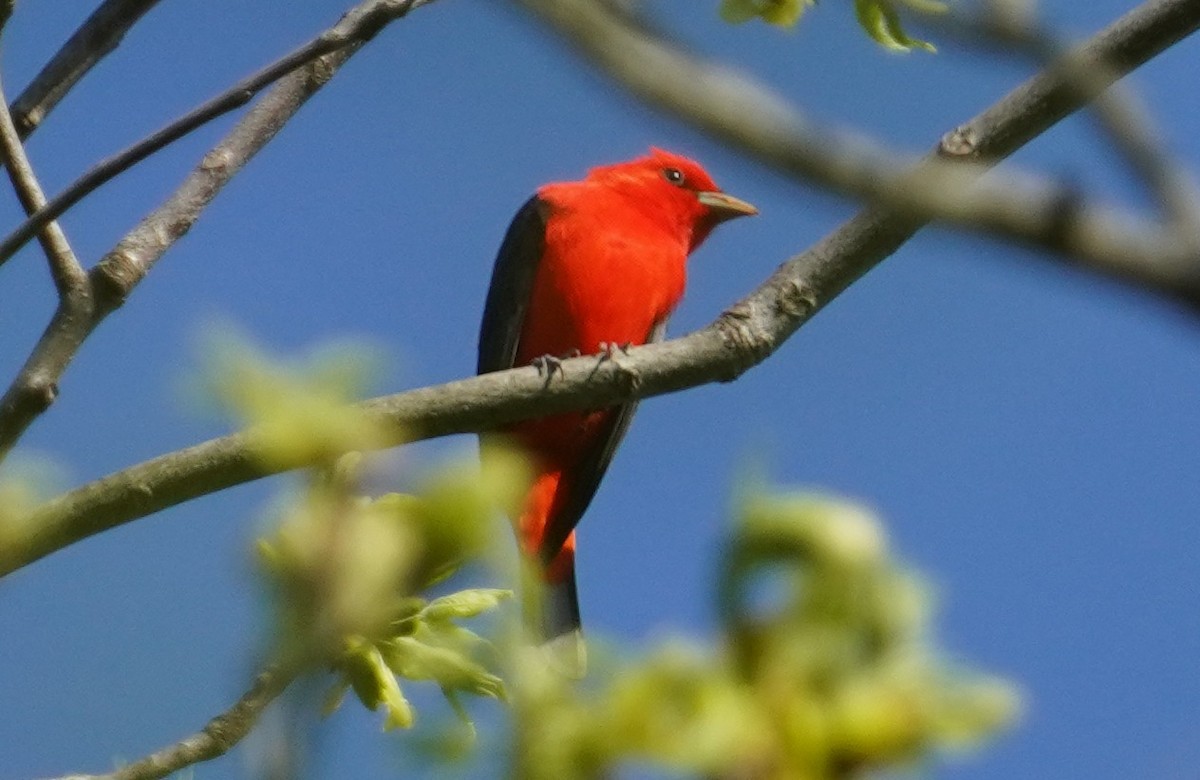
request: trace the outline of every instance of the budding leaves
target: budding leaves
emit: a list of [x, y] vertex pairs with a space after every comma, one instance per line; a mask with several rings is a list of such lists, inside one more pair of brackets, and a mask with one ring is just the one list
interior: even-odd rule
[[[394, 672], [389, 666], [378, 648], [365, 642], [356, 642], [348, 651], [340, 667], [345, 679], [367, 709], [376, 710], [382, 708], [385, 714], [384, 730], [409, 729], [414, 723], [414, 713], [411, 705], [403, 694]], [[345, 688], [344, 682], [336, 689], [339, 695], [330, 697], [330, 703], [325, 709], [330, 712], [337, 708]]]
[[[934, 53], [935, 48], [931, 43], [909, 36], [905, 31], [900, 20], [899, 6], [903, 6], [915, 12], [929, 14], [944, 13], [949, 7], [939, 0], [855, 0], [855, 12], [859, 23], [869, 36], [885, 49], [895, 52], [907, 52], [917, 49]], [[771, 25], [781, 27], [793, 27], [809, 7], [815, 5], [815, 0], [723, 0], [718, 12], [723, 20], [731, 24], [739, 24], [758, 18]]]
[[[906, 34], [902, 26], [895, 2], [891, 0], [855, 0], [855, 12], [860, 25], [875, 41], [888, 50], [898, 52], [910, 52], [913, 48], [935, 53], [935, 47], [928, 42], [913, 38]], [[922, 2], [918, 4], [910, 3], [912, 7], [929, 12], [945, 11], [945, 7], [939, 3]]]
[[325, 714], [336, 710], [346, 689], [352, 689], [363, 705], [372, 710], [382, 710], [385, 716], [384, 730], [412, 728], [415, 717], [412, 707], [402, 692], [400, 681], [431, 681], [437, 684], [456, 713], [473, 729], [457, 696], [461, 693], [502, 700], [506, 697], [503, 681], [474, 657], [476, 648], [487, 643], [476, 634], [456, 624], [454, 620], [478, 617], [497, 608], [511, 593], [492, 589], [463, 590], [434, 600], [407, 619], [397, 622], [393, 636], [372, 639], [356, 636], [347, 639], [344, 654], [333, 664], [340, 677], [327, 701]]
[[462, 591], [435, 599], [421, 610], [420, 617], [430, 623], [439, 623], [455, 619], [473, 618], [495, 609], [505, 600], [512, 596], [512, 591], [503, 589], [487, 588], [479, 588]]

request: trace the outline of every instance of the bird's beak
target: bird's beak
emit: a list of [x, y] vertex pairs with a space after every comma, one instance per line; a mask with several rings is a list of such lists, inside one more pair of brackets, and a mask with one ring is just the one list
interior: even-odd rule
[[759, 213], [757, 208], [748, 202], [722, 192], [706, 192], [699, 192], [697, 196], [700, 203], [708, 207], [718, 222], [724, 221], [742, 216], [752, 216]]

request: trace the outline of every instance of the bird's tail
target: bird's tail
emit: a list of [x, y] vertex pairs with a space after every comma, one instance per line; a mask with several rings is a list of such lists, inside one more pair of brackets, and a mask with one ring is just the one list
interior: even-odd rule
[[553, 669], [561, 674], [574, 678], [582, 677], [586, 671], [586, 647], [583, 639], [575, 576], [573, 539], [571, 539], [549, 567], [537, 567], [539, 571], [526, 586], [524, 615], [527, 628]]

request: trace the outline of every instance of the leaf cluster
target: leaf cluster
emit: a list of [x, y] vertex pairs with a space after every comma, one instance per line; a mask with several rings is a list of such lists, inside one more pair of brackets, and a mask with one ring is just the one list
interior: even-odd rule
[[368, 709], [384, 711], [384, 729], [412, 727], [415, 713], [401, 689], [401, 681], [433, 681], [466, 723], [458, 696], [463, 693], [493, 698], [504, 697], [502, 681], [484, 665], [484, 656], [495, 657], [488, 642], [459, 623], [495, 610], [512, 591], [478, 587], [431, 598], [429, 593], [465, 565], [493, 549], [496, 508], [512, 500], [525, 480], [522, 461], [495, 452], [485, 476], [477, 467], [450, 466], [422, 482], [413, 493], [389, 493], [373, 499], [361, 495], [366, 458], [352, 448], [375, 446], [386, 434], [380, 421], [349, 405], [371, 374], [371, 360], [361, 348], [326, 349], [306, 360], [280, 364], [242, 342], [226, 342], [214, 355], [207, 376], [210, 393], [237, 416], [252, 435], [257, 458], [276, 464], [302, 458], [325, 464], [309, 472], [301, 488], [276, 508], [273, 531], [257, 542], [259, 567], [269, 592], [274, 615], [273, 654], [294, 668], [330, 667], [336, 679], [324, 709], [333, 712], [350, 689]]
[[534, 778], [595, 778], [631, 761], [712, 777], [829, 779], [860, 776], [867, 771], [922, 761], [938, 750], [975, 745], [1013, 720], [1017, 709], [1017, 694], [1002, 680], [961, 670], [943, 660], [931, 637], [929, 591], [916, 575], [890, 559], [880, 523], [859, 506], [800, 495], [755, 494], [743, 500], [724, 558], [719, 600], [724, 632], [718, 647], [707, 650], [693, 643], [672, 642], [610, 671], [602, 681], [578, 686], [546, 672], [535, 653], [518, 665], [513, 691], [518, 745], [516, 775]]

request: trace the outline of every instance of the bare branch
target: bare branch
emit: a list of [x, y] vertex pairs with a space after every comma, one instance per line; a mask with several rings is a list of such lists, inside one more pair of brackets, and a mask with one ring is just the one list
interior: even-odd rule
[[[0, 84], [0, 162], [4, 165], [19, 201], [27, 214], [35, 212], [45, 204], [45, 197], [26, 154], [12, 116], [9, 111], [3, 88]], [[47, 257], [56, 287], [62, 299], [86, 287], [86, 277], [63, 231], [57, 222], [51, 221], [39, 233], [39, 240]]]
[[100, 775], [72, 775], [63, 777], [58, 780], [157, 780], [186, 767], [222, 756], [248, 735], [264, 711], [295, 679], [297, 673], [273, 666], [260, 673], [252, 686], [233, 706], [210, 720], [202, 730], [178, 742], [111, 773]]
[[28, 136], [87, 72], [118, 46], [126, 32], [160, 0], [106, 0], [84, 22], [21, 93], [12, 106], [13, 119], [22, 139]]
[[9, 259], [47, 223], [60, 216], [89, 194], [121, 173], [212, 120], [244, 105], [263, 89], [302, 67], [328, 55], [358, 47], [375, 36], [384, 26], [432, 0], [368, 0], [347, 13], [339, 23], [308, 43], [260, 70], [161, 129], [95, 165], [40, 209], [0, 242], [0, 266]]
[[[751, 78], [686, 52], [606, 4], [589, 0], [518, 0], [587, 59], [647, 103], [689, 123], [778, 169], [924, 221], [935, 219], [1028, 243], [1063, 255], [1071, 261], [1169, 295], [1200, 302], [1200, 280], [1197, 271], [1200, 237], [1167, 230], [1152, 222], [1087, 202], [1072, 188], [1043, 181], [1018, 184], [1015, 178], [978, 180], [979, 169], [993, 165], [996, 157], [964, 132], [953, 134], [941, 148], [954, 161], [916, 160], [869, 143], [857, 135], [817, 127], [780, 96]], [[1107, 60], [1085, 47], [1066, 59], [1072, 71], [1095, 73], [1087, 87], [1069, 94], [1057, 73], [1054, 103], [1038, 109], [1054, 113], [1093, 99], [1126, 63]], [[1139, 18], [1163, 18], [1175, 24], [1171, 44], [1197, 28], [1200, 6], [1188, 0], [1152, 0], [1135, 11]], [[983, 164], [978, 168], [962, 165], [971, 160]]]
[[63, 299], [52, 320], [16, 378], [0, 400], [0, 461], [5, 457], [31, 423], [56, 399], [59, 379], [84, 341], [106, 316], [119, 307], [154, 264], [174, 242], [183, 236], [221, 189], [339, 69], [362, 44], [388, 23], [433, 0], [367, 0], [351, 11], [323, 36], [347, 42], [335, 51], [311, 61], [282, 78], [204, 158], [169, 199], [132, 230], [88, 273], [88, 297]]

